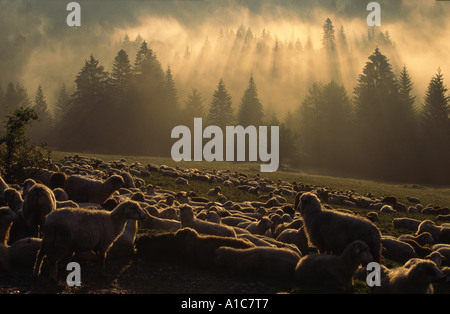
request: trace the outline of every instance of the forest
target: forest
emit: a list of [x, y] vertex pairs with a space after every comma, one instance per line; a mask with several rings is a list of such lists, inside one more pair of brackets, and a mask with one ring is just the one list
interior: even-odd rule
[[[85, 57], [84, 64], [71, 82], [61, 82], [54, 103], [49, 103], [47, 93], [40, 84], [35, 91], [28, 91], [20, 81], [12, 81], [2, 75], [0, 87], [0, 120], [19, 107], [33, 107], [39, 119], [29, 126], [28, 133], [32, 143], [46, 142], [53, 150], [148, 156], [170, 156], [170, 149], [174, 141], [170, 137], [171, 130], [178, 125], [192, 126], [194, 117], [202, 117], [205, 125], [280, 126], [280, 162], [300, 169], [312, 169], [321, 173], [399, 182], [450, 185], [450, 102], [443, 72], [438, 68], [430, 79], [423, 98], [416, 97], [414, 81], [409, 72], [407, 64], [401, 65], [395, 43], [388, 32], [375, 27], [367, 28], [367, 36], [357, 44], [350, 45], [343, 25], [337, 28], [329, 17], [322, 24], [321, 47], [313, 47], [312, 41], [318, 38], [282, 40], [266, 29], [256, 36], [250, 28], [242, 25], [235, 31], [220, 29], [215, 40], [207, 38], [199, 51], [194, 54], [188, 46], [173, 64], [162, 64], [156, 51], [161, 44], [140, 36], [133, 40], [125, 35], [113, 60], [99, 60], [94, 53]], [[352, 56], [366, 52], [365, 64], [360, 69]], [[217, 56], [216, 64], [202, 64], [202, 60]], [[206, 73], [214, 73], [216, 81], [201, 79]], [[184, 78], [182, 97], [176, 80]], [[285, 107], [288, 102], [290, 107], [284, 112], [277, 107]], [[112, 62], [110, 70], [101, 63]], [[186, 79], [191, 85], [187, 89]]]

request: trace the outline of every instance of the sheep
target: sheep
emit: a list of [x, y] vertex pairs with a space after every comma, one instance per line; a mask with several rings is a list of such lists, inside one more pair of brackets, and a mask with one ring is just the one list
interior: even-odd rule
[[390, 205], [385, 205], [380, 209], [380, 213], [396, 213], [397, 211]]
[[69, 199], [67, 192], [66, 192], [61, 188], [55, 188], [57, 189], [53, 189], [53, 193], [55, 197], [56, 201], [65, 202], [63, 201], [68, 201]]
[[417, 254], [420, 258], [426, 258], [424, 257], [432, 253], [432, 250], [429, 248], [422, 246], [414, 240], [412, 239], [402, 238], [400, 241], [410, 244], [414, 249]]
[[448, 228], [440, 226], [436, 226], [434, 222], [430, 220], [425, 220], [421, 222], [421, 223], [418, 227], [416, 234], [416, 235], [420, 235], [421, 233], [428, 232], [430, 233], [435, 241], [435, 243], [450, 243], [450, 228]]
[[216, 265], [224, 267], [234, 272], [249, 274], [253, 274], [265, 277], [270, 277], [283, 280], [292, 279], [295, 268], [301, 256], [288, 249], [268, 247], [258, 247], [243, 249], [239, 249], [223, 246], [215, 250], [215, 261]]
[[65, 208], [52, 211], [47, 217], [44, 226], [44, 235], [41, 247], [36, 258], [33, 273], [35, 277], [39, 276], [43, 259], [46, 256], [50, 269], [50, 275], [53, 280], [57, 281], [57, 265], [58, 261], [65, 254], [73, 252], [93, 250], [96, 254], [100, 270], [100, 275], [104, 276], [106, 254], [113, 243], [123, 233], [127, 219], [142, 220], [147, 217], [147, 213], [141, 209], [139, 203], [132, 201], [127, 201], [118, 205], [115, 209], [110, 212], [103, 210], [89, 210], [78, 208]]
[[420, 204], [421, 202], [418, 198], [409, 196], [406, 197], [409, 202], [416, 204]]
[[42, 231], [42, 227], [45, 221], [45, 217], [52, 211], [56, 209], [56, 200], [54, 195], [52, 191], [46, 186], [42, 184], [35, 184], [29, 188], [23, 201], [22, 212], [23, 216], [28, 225], [32, 231], [32, 235], [35, 237], [38, 237]]
[[64, 189], [67, 193], [70, 199], [76, 202], [88, 202], [100, 204], [104, 203], [114, 192], [118, 190], [124, 186], [124, 181], [122, 177], [117, 175], [113, 175], [103, 182], [98, 180], [88, 178], [83, 176], [77, 175], [72, 175], [66, 179]]
[[374, 260], [366, 243], [360, 240], [356, 240], [348, 245], [340, 256], [324, 254], [310, 254], [301, 258], [295, 268], [295, 278], [296, 282], [305, 287], [324, 288], [333, 291], [346, 291], [350, 290], [353, 284], [353, 276], [360, 265], [365, 266]]
[[0, 244], [7, 245], [9, 238], [9, 233], [14, 220], [15, 222], [18, 218], [18, 215], [8, 207], [1, 207], [0, 210]]
[[9, 208], [16, 212], [17, 214], [22, 207], [23, 203], [23, 199], [21, 195], [18, 191], [13, 188], [7, 188], [3, 193], [3, 197]]
[[443, 265], [446, 266], [450, 266], [450, 246], [445, 246], [441, 247], [434, 249], [434, 252], [436, 252], [444, 256], [445, 260], [443, 261]]
[[247, 226], [244, 228], [247, 230], [251, 233], [254, 234], [258, 234], [263, 235], [269, 230], [271, 226], [271, 222], [267, 217], [263, 217], [262, 219], [257, 222], [253, 222], [251, 223]]
[[297, 201], [298, 193], [295, 201], [300, 203], [298, 207], [304, 223], [306, 233], [310, 242], [318, 249], [320, 253], [330, 253], [340, 255], [350, 243], [356, 240], [363, 240], [369, 247], [375, 262], [380, 262], [381, 254], [381, 234], [378, 228], [371, 222], [364, 218], [336, 212], [330, 210], [322, 209], [321, 204], [317, 196], [309, 192], [305, 192]]
[[193, 210], [191, 206], [185, 204], [185, 205], [180, 206], [180, 219], [182, 228], [189, 227], [195, 230], [199, 233], [204, 234], [223, 236], [236, 237], [236, 233], [233, 228], [229, 226], [216, 224], [211, 222], [198, 220], [194, 215]]
[[286, 243], [290, 243], [296, 245], [299, 249], [300, 251], [304, 251], [308, 249], [308, 240], [304, 230], [303, 226], [298, 229], [298, 230], [290, 228], [284, 230], [280, 233], [276, 239], [278, 241]]
[[9, 188], [8, 184], [4, 181], [4, 180], [0, 175], [0, 196], [2, 196], [5, 190]]
[[417, 230], [417, 229], [421, 222], [420, 220], [404, 217], [402, 218], [394, 218], [392, 222], [394, 228], [404, 228], [413, 231]]
[[438, 268], [434, 262], [427, 260], [418, 260], [407, 267], [399, 267], [387, 270], [384, 278], [381, 279], [381, 286], [374, 286], [372, 291], [373, 293], [390, 294], [429, 294], [434, 292], [432, 284], [445, 280], [445, 276], [443, 274]]
[[138, 257], [152, 261], [175, 262], [182, 261], [182, 247], [179, 239], [175, 239], [175, 233], [171, 232], [164, 232], [166, 233], [155, 234], [153, 235], [149, 234], [145, 234], [138, 236], [135, 242], [136, 254]]
[[12, 266], [29, 268], [32, 269], [34, 265], [36, 258], [38, 252], [41, 246], [42, 239], [38, 238], [31, 237], [27, 237], [16, 241], [9, 247], [9, 251], [10, 263]]
[[169, 231], [176, 231], [181, 228], [181, 222], [176, 220], [160, 218], [150, 214], [142, 225], [143, 228], [150, 229]]
[[383, 256], [387, 258], [397, 262], [404, 263], [412, 258], [418, 257], [414, 249], [410, 244], [400, 241], [393, 237], [389, 236], [384, 236], [381, 238], [381, 242], [385, 250]]
[[214, 265], [215, 252], [217, 248], [224, 246], [240, 249], [255, 247], [253, 243], [247, 240], [236, 238], [211, 235], [201, 235], [191, 228], [184, 228], [179, 230], [175, 234], [175, 239], [179, 240], [181, 244], [181, 250], [183, 257], [193, 265], [205, 267]]
[[416, 236], [408, 234], [405, 234], [398, 237], [398, 240], [402, 241], [404, 239], [411, 239], [417, 242], [418, 244], [423, 246], [427, 244], [431, 244], [435, 241], [434, 240], [430, 233], [426, 232]]

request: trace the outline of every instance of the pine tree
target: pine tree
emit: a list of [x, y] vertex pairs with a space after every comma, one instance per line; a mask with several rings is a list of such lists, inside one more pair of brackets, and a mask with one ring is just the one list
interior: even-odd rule
[[132, 71], [130, 61], [128, 56], [126, 52], [122, 49], [118, 53], [114, 60], [113, 65], [111, 76], [111, 83], [114, 88], [115, 93], [121, 97], [125, 96], [125, 93], [129, 90], [131, 77], [132, 75]]
[[35, 95], [33, 109], [37, 115], [38, 119], [30, 128], [30, 140], [36, 143], [40, 142], [47, 141], [47, 137], [49, 132], [53, 126], [53, 120], [51, 115], [48, 109], [47, 102], [41, 85], [39, 85]]
[[422, 108], [422, 115], [423, 121], [427, 129], [432, 130], [438, 133], [445, 134], [449, 132], [450, 128], [450, 121], [449, 117], [450, 109], [450, 98], [447, 94], [448, 90], [443, 81], [443, 76], [439, 68], [437, 73], [430, 81]]
[[203, 117], [204, 115], [204, 111], [203, 100], [201, 94], [196, 90], [198, 89], [192, 89], [191, 93], [188, 96], [186, 101], [185, 102], [184, 112], [183, 116], [186, 122], [192, 122], [194, 117]]
[[435, 184], [449, 184], [448, 174], [450, 173], [450, 145], [450, 120], [449, 116], [450, 112], [450, 98], [447, 93], [448, 89], [444, 83], [443, 76], [439, 68], [437, 73], [431, 80], [428, 87], [422, 108], [421, 119], [422, 117], [423, 151], [426, 152], [424, 161], [427, 165], [426, 170], [427, 180]]
[[213, 98], [211, 102], [208, 117], [208, 123], [211, 125], [215, 125], [220, 127], [224, 130], [227, 125], [233, 125], [233, 118], [232, 99], [224, 84], [223, 79], [220, 79], [217, 88], [213, 94]]
[[325, 50], [329, 52], [334, 52], [336, 48], [335, 37], [335, 31], [334, 27], [330, 18], [329, 19], [328, 17], [323, 26], [323, 32], [322, 45]]
[[64, 82], [60, 87], [55, 106], [54, 117], [56, 121], [57, 122], [58, 122], [63, 119], [69, 108], [70, 102], [70, 96], [66, 86]]
[[166, 84], [168, 92], [168, 98], [169, 106], [174, 110], [176, 110], [179, 106], [178, 92], [177, 91], [173, 77], [170, 66], [169, 66], [166, 72]]
[[411, 80], [411, 78], [407, 70], [406, 66], [404, 66], [397, 80], [398, 82], [399, 94], [401, 103], [404, 107], [406, 111], [414, 112], [414, 107], [415, 99], [416, 97], [411, 95], [411, 93], [413, 89], [413, 84]]
[[33, 108], [38, 116], [38, 120], [42, 122], [49, 123], [50, 123], [52, 119], [50, 113], [48, 109], [47, 102], [43, 91], [41, 85], [39, 85], [35, 95], [34, 104]]
[[256, 126], [262, 125], [263, 118], [264, 116], [263, 111], [263, 107], [258, 97], [257, 89], [252, 75], [249, 81], [249, 86], [245, 91], [243, 97], [242, 97], [237, 119], [238, 124], [243, 126], [247, 126], [251, 125]]
[[108, 74], [105, 70], [103, 66], [99, 65], [99, 61], [91, 54], [89, 60], [86, 60], [84, 66], [77, 76], [75, 81], [76, 85], [76, 89], [75, 94], [76, 98], [82, 103], [83, 102], [91, 103], [93, 101], [98, 101], [102, 100], [104, 95], [109, 91], [108, 89], [110, 82]]
[[341, 46], [345, 47], [347, 44], [347, 40], [343, 25], [341, 25], [339, 33], [339, 39]]

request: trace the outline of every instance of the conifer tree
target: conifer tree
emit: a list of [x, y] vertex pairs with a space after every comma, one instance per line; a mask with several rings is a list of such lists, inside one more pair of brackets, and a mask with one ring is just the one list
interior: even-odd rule
[[324, 49], [329, 52], [334, 52], [336, 48], [335, 35], [335, 31], [334, 27], [330, 18], [329, 19], [328, 17], [323, 26], [323, 33], [322, 44]]
[[250, 78], [248, 88], [246, 89], [242, 98], [238, 114], [237, 121], [239, 125], [247, 126], [251, 125], [256, 126], [262, 125], [264, 115], [263, 111], [263, 107], [258, 97], [256, 85], [252, 75]]
[[220, 79], [216, 90], [214, 91], [212, 100], [210, 106], [208, 117], [208, 123], [211, 125], [216, 125], [220, 127], [224, 130], [227, 125], [233, 125], [233, 118], [232, 99], [224, 84], [223, 79]]
[[204, 111], [203, 100], [201, 94], [196, 90], [198, 89], [192, 89], [191, 93], [188, 95], [183, 112], [183, 117], [186, 122], [192, 122], [194, 117], [203, 117], [204, 115]]
[[443, 76], [439, 68], [437, 73], [430, 81], [422, 108], [422, 113], [423, 121], [427, 129], [443, 134], [447, 134], [450, 130], [450, 121], [449, 117], [450, 109], [450, 98], [447, 94], [448, 90], [443, 81]]
[[111, 83], [114, 88], [115, 93], [120, 96], [124, 96], [129, 89], [132, 72], [130, 61], [128, 56], [126, 52], [122, 48], [118, 53], [114, 60], [113, 65], [111, 76]]

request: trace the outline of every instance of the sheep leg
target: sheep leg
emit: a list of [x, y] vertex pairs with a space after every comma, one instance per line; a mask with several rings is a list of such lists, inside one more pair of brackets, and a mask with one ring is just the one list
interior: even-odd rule
[[100, 277], [104, 278], [106, 274], [105, 273], [105, 265], [106, 253], [102, 251], [95, 251], [97, 258], [99, 270]]
[[41, 249], [40, 248], [36, 257], [35, 264], [33, 268], [33, 275], [34, 277], [38, 277], [40, 275], [43, 258], [44, 258], [45, 254], [42, 248]]
[[58, 261], [60, 259], [56, 256], [52, 255], [47, 255], [47, 257], [49, 268], [49, 275], [51, 279], [55, 282], [57, 282], [58, 278]]

